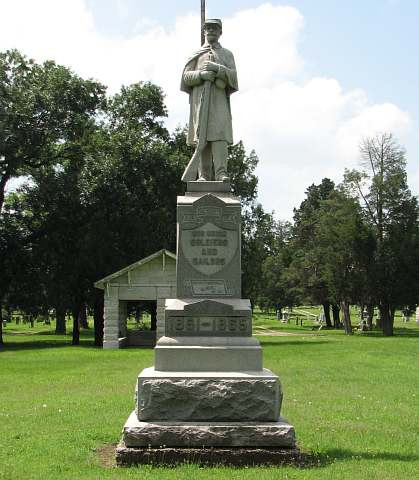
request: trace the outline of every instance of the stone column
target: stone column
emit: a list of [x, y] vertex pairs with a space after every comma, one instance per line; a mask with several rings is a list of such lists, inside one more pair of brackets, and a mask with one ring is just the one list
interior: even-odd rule
[[165, 298], [158, 298], [157, 301], [157, 325], [156, 338], [157, 342], [163, 335], [164, 337], [165, 323], [164, 317], [165, 315]]
[[113, 291], [112, 287], [108, 288], [105, 288], [104, 309], [104, 332], [103, 349], [119, 349], [119, 332], [120, 328], [119, 323], [119, 299], [117, 293]]

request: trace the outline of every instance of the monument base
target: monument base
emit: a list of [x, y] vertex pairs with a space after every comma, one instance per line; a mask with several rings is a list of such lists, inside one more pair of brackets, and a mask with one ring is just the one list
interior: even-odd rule
[[150, 448], [175, 447], [184, 448], [240, 447], [258, 448], [269, 447], [296, 449], [296, 440], [294, 427], [282, 418], [275, 422], [149, 422], [143, 422], [138, 419], [134, 410], [124, 426], [122, 440], [124, 446], [131, 448], [137, 448], [141, 447]]
[[172, 448], [138, 448], [127, 447], [122, 440], [116, 449], [116, 462], [119, 467], [126, 467], [140, 465], [167, 466], [173, 466], [186, 463], [207, 466], [217, 466], [221, 465], [230, 466], [270, 466], [287, 465], [302, 466], [306, 464], [306, 456], [302, 454], [297, 447], [291, 448]]
[[181, 337], [172, 338], [167, 336], [160, 338], [155, 348], [155, 367], [157, 371], [170, 372], [188, 371], [193, 372], [205, 372], [217, 371], [224, 372], [247, 371], [261, 371], [263, 367], [262, 349], [257, 339], [253, 337]]
[[254, 372], [165, 372], [157, 371], [152, 367], [144, 370], [139, 374], [136, 392], [136, 412], [139, 419], [143, 422], [165, 421], [180, 422], [244, 422], [248, 421], [259, 422], [276, 422], [279, 418], [282, 400], [282, 391], [278, 377], [267, 369]]

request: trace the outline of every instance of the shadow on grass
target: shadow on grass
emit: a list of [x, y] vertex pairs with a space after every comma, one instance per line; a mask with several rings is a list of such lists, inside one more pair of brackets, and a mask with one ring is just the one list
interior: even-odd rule
[[[103, 347], [94, 345], [94, 331], [84, 331], [80, 338], [80, 345], [72, 345], [72, 337], [71, 332], [66, 335], [57, 336], [53, 330], [33, 333], [9, 333], [4, 335], [4, 341], [3, 345], [0, 345], [0, 353], [4, 351], [33, 350], [38, 350], [62, 348], [89, 348], [102, 349]], [[130, 346], [122, 348], [130, 350], [135, 349], [150, 350], [154, 349], [154, 346]], [[44, 338], [36, 339], [34, 337], [39, 335], [39, 336]], [[20, 341], [14, 341], [19, 337]]]
[[326, 450], [325, 452], [301, 452], [300, 462], [294, 464], [296, 467], [304, 469], [309, 469], [325, 467], [338, 461], [357, 460], [371, 460], [375, 461], [379, 460], [388, 461], [392, 461], [411, 462], [419, 460], [419, 455], [411, 454], [404, 455], [404, 454], [389, 452], [374, 452], [354, 451], [347, 449], [341, 449], [338, 448]]
[[321, 453], [311, 455], [312, 460], [317, 459], [317, 464], [324, 466], [335, 461], [348, 460], [380, 460], [397, 461], [410, 462], [419, 460], [419, 455], [412, 454], [410, 455], [406, 455], [398, 453], [388, 452], [376, 452], [354, 451], [347, 449], [341, 449], [338, 448], [334, 449], [330, 449]]
[[[41, 350], [54, 348], [64, 348], [68, 347], [79, 348], [94, 348], [94, 341], [81, 341], [79, 345], [71, 345], [71, 337], [67, 340], [47, 341], [44, 340], [40, 341], [31, 341], [11, 342], [6, 340], [0, 348], [0, 352], [5, 351], [30, 350]], [[98, 348], [103, 348], [101, 347], [95, 347]]]
[[[276, 467], [281, 464], [307, 470], [326, 467], [337, 461], [354, 460], [369, 460], [398, 461], [409, 462], [419, 460], [419, 455], [405, 455], [389, 452], [357, 452], [346, 449], [331, 449], [321, 453], [301, 452], [294, 450], [263, 448], [247, 449], [239, 447], [207, 448], [193, 448], [189, 449], [167, 447], [158, 449], [146, 449], [147, 455], [143, 457], [142, 448], [133, 449], [133, 452], [122, 459], [122, 468], [137, 467], [141, 465], [151, 465], [155, 468], [174, 468], [188, 464], [209, 468], [232, 467], [238, 469], [251, 467]], [[108, 444], [96, 450], [99, 462], [103, 468], [115, 468], [115, 444]]]
[[397, 338], [401, 337], [408, 338], [419, 338], [419, 329], [407, 328], [394, 328], [394, 335], [388, 337], [384, 336], [381, 330], [365, 331], [360, 334], [359, 333], [359, 337], [374, 338]]

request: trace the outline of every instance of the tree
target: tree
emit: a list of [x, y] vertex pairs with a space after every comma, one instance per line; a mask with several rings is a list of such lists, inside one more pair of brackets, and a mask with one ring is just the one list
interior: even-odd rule
[[22, 202], [15, 206], [16, 211], [24, 209], [31, 213], [25, 220], [31, 232], [31, 255], [41, 274], [38, 281], [44, 286], [46, 302], [55, 307], [57, 318], [57, 333], [65, 333], [65, 315], [68, 310], [73, 313], [73, 344], [79, 343], [79, 310], [88, 300], [95, 308], [96, 343], [99, 343], [103, 326], [100, 319], [103, 306], [92, 289], [94, 281], [154, 251], [156, 244], [166, 248], [173, 247], [175, 235], [176, 183], [171, 179], [180, 177], [181, 165], [171, 149], [168, 132], [157, 118], [165, 114], [161, 90], [150, 84], [138, 84], [122, 89], [121, 93], [110, 98], [102, 115], [103, 124], [92, 124], [81, 139], [65, 142], [53, 165], [42, 166], [32, 172], [31, 182], [22, 188]]
[[[19, 274], [24, 264], [25, 252], [24, 248], [25, 242], [25, 234], [20, 227], [14, 216], [8, 214], [8, 212], [4, 212], [0, 217], [0, 304], [0, 311], [9, 296], [12, 289], [12, 285], [16, 279], [18, 272]], [[3, 326], [1, 321], [0, 330], [0, 345], [3, 344], [2, 328]]]
[[258, 177], [255, 174], [255, 170], [259, 161], [255, 151], [252, 150], [249, 155], [247, 155], [242, 140], [236, 144], [229, 147], [228, 168], [228, 173], [231, 181], [232, 191], [233, 193], [241, 198], [242, 204], [245, 208], [255, 203], [257, 196]]
[[[94, 115], [103, 101], [105, 88], [97, 82], [82, 79], [66, 68], [49, 61], [39, 65], [25, 57], [16, 50], [11, 50], [0, 54], [0, 216], [3, 208], [5, 188], [9, 179], [15, 176], [26, 175], [34, 175], [43, 168], [47, 169], [66, 159], [74, 158], [74, 147], [94, 126]], [[24, 302], [22, 295], [16, 288], [17, 301]], [[62, 311], [61, 319], [65, 317]]]
[[56, 333], [66, 334], [65, 317], [67, 311], [73, 312], [73, 344], [78, 344], [79, 340], [78, 312], [85, 301], [85, 292], [88, 287], [84, 273], [84, 259], [83, 255], [84, 229], [87, 222], [86, 211], [82, 208], [78, 177], [83, 160], [83, 153], [76, 148], [74, 158], [66, 157], [54, 166], [43, 167], [34, 172], [29, 183], [22, 187], [19, 203], [14, 205], [15, 212], [28, 212], [22, 218], [22, 223], [30, 233], [29, 237], [31, 257], [31, 264], [36, 266], [38, 273], [37, 285], [42, 285], [46, 310], [54, 306], [56, 313]]
[[263, 305], [268, 308], [274, 308], [281, 313], [283, 307], [287, 306], [291, 307], [298, 303], [299, 299], [299, 292], [293, 286], [288, 275], [288, 269], [292, 261], [292, 250], [290, 246], [291, 230], [291, 225], [287, 222], [276, 222], [277, 227], [275, 232], [274, 247], [262, 263], [262, 274], [260, 284], [260, 296], [258, 300], [259, 305]]
[[260, 204], [255, 204], [242, 212], [242, 284], [243, 296], [251, 300], [252, 306], [263, 295], [261, 282], [263, 265], [266, 259], [269, 255], [273, 255], [275, 245], [277, 225], [272, 215], [265, 212]]
[[418, 261], [418, 210], [417, 199], [411, 195], [407, 183], [405, 150], [395, 139], [391, 133], [383, 133], [371, 138], [364, 138], [360, 144], [361, 162], [361, 170], [345, 171], [345, 186], [350, 193], [359, 199], [363, 208], [365, 219], [371, 229], [376, 243], [370, 279], [373, 294], [378, 305], [383, 333], [387, 336], [393, 335], [394, 309], [402, 304], [416, 303], [418, 296], [418, 276], [411, 263]]
[[15, 49], [0, 53], [0, 213], [3, 207], [5, 188], [10, 178], [31, 173], [32, 170], [55, 162], [57, 157], [62, 154], [63, 144], [83, 136], [86, 128], [86, 124], [91, 120], [103, 99], [105, 88], [97, 82], [82, 79], [66, 68], [49, 61], [41, 65], [29, 60]]
[[374, 247], [374, 242], [369, 230], [363, 221], [362, 213], [358, 202], [341, 191], [336, 191], [326, 200], [322, 201], [319, 209], [316, 214], [317, 219], [314, 234], [315, 242], [322, 258], [321, 269], [321, 276], [325, 281], [326, 287], [330, 298], [334, 304], [340, 304], [343, 315], [345, 334], [352, 334], [352, 329], [350, 315], [350, 304], [359, 303], [365, 289], [368, 284], [368, 269], [372, 252]]
[[325, 252], [318, 248], [316, 240], [315, 232], [318, 220], [318, 211], [322, 202], [330, 198], [335, 190], [335, 184], [329, 179], [325, 177], [319, 185], [312, 184], [306, 191], [306, 197], [301, 204], [299, 208], [294, 210], [294, 224], [292, 234], [292, 240], [291, 244], [293, 252], [293, 259], [288, 270], [288, 275], [294, 285], [295, 291], [299, 290], [301, 297], [315, 303], [319, 303], [323, 305], [327, 326], [331, 328], [332, 324], [330, 318], [330, 296], [325, 278], [322, 276], [323, 272], [322, 265], [325, 260], [324, 256]]

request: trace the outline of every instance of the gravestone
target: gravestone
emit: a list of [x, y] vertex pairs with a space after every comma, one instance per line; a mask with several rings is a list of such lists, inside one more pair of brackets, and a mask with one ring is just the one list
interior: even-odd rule
[[[259, 342], [252, 334], [252, 314], [250, 300], [241, 298], [241, 210], [240, 199], [231, 193], [231, 187], [220, 162], [214, 156], [219, 154], [219, 146], [213, 146], [213, 171], [223, 171], [222, 180], [203, 178], [202, 171], [210, 172], [202, 164], [209, 161], [202, 152], [202, 138], [196, 143], [196, 151], [182, 179], [199, 176], [198, 180], [188, 180], [186, 194], [177, 198], [177, 238], [176, 297], [165, 301], [165, 335], [159, 339], [155, 348], [155, 364], [141, 372], [138, 377], [135, 398], [135, 409], [124, 426], [122, 440], [117, 449], [117, 462], [121, 465], [136, 463], [161, 463], [161, 450], [167, 450], [166, 457], [175, 462], [195, 459], [199, 448], [199, 461], [212, 462], [220, 448], [233, 463], [237, 460], [237, 452], [252, 459], [252, 463], [258, 463], [256, 451], [265, 451], [270, 463], [280, 463], [298, 455], [294, 427], [281, 417], [282, 389], [278, 376], [263, 367], [262, 350]], [[231, 53], [216, 54], [221, 48], [210, 35], [222, 24], [219, 20], [209, 20], [208, 39], [209, 45], [189, 62], [200, 62], [199, 55], [209, 55], [214, 47], [212, 63], [218, 58], [220, 65], [217, 69], [219, 73], [235, 64]], [[208, 90], [200, 91], [198, 98], [205, 103], [205, 94], [221, 95], [210, 89], [221, 88], [215, 84]], [[231, 73], [222, 77], [225, 90], [226, 82], [232, 81], [236, 87], [237, 77]], [[195, 67], [188, 63], [183, 76], [190, 75]], [[204, 143], [211, 143], [207, 137]]]

